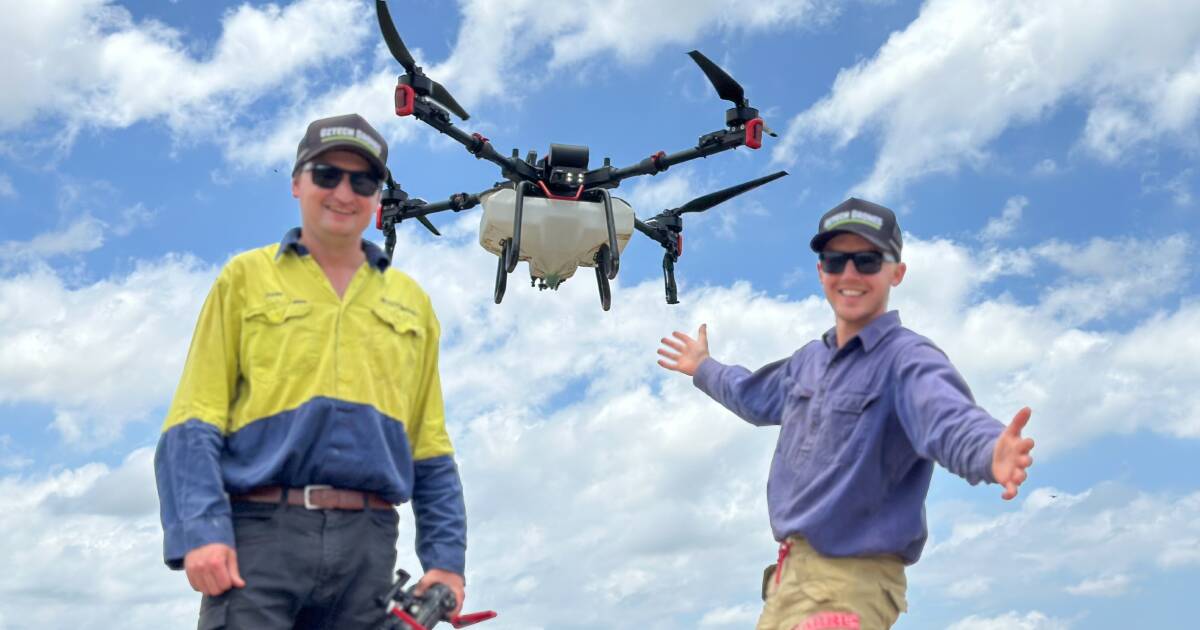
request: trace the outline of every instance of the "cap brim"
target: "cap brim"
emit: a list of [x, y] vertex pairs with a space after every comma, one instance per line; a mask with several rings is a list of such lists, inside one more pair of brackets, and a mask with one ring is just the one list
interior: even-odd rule
[[852, 224], [850, 226], [820, 233], [813, 237], [810, 242], [810, 246], [813, 251], [819, 253], [822, 251], [828, 242], [840, 234], [847, 233], [855, 234], [865, 239], [885, 252], [895, 255], [895, 253], [890, 245], [881, 239], [879, 235], [872, 230], [868, 230], [865, 226], [861, 229], [855, 229], [856, 225]]
[[306, 153], [298, 158], [294, 168], [298, 169], [302, 164], [310, 161], [330, 151], [337, 150], [350, 151], [363, 157], [375, 173], [382, 178], [387, 176], [387, 166], [379, 157], [357, 143], [345, 141], [343, 142], [331, 142], [322, 146], [318, 150]]

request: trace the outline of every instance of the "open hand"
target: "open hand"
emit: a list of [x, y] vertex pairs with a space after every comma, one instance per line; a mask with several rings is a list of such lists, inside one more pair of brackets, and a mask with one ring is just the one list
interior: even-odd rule
[[460, 614], [465, 596], [465, 582], [463, 576], [441, 569], [430, 569], [419, 581], [413, 592], [417, 597], [422, 596], [433, 583], [442, 583], [451, 589], [455, 596], [457, 604], [455, 609], [448, 615], [452, 617]]
[[210, 596], [217, 596], [233, 588], [242, 588], [246, 584], [239, 574], [236, 551], [231, 547], [222, 543], [211, 543], [191, 550], [184, 556], [184, 568], [190, 584], [194, 590]]
[[1021, 409], [997, 439], [993, 452], [992, 471], [996, 482], [1004, 486], [1003, 499], [1010, 500], [1017, 496], [1019, 486], [1027, 479], [1026, 469], [1032, 465], [1032, 458], [1029, 453], [1034, 446], [1033, 438], [1021, 438], [1021, 432], [1031, 417], [1031, 410], [1026, 407]]
[[684, 333], [677, 331], [672, 333], [673, 338], [663, 337], [660, 342], [667, 347], [658, 349], [657, 353], [666, 359], [656, 361], [663, 368], [693, 376], [700, 365], [709, 355], [706, 324], [701, 324], [698, 333], [698, 338], [694, 339]]

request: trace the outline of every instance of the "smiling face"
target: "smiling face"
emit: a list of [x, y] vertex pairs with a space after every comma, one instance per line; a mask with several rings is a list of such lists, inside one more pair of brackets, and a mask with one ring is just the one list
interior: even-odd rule
[[[313, 183], [311, 172], [302, 171], [293, 178], [292, 193], [299, 200], [303, 238], [329, 244], [342, 244], [349, 243], [357, 247], [363, 233], [371, 223], [379, 204], [381, 194], [377, 193], [367, 196], [359, 195], [352, 190], [348, 176], [343, 176], [336, 187], [332, 189], [323, 188]], [[369, 171], [370, 167], [366, 159], [354, 152], [338, 150], [332, 150], [320, 155], [314, 162], [332, 165], [347, 171]]]
[[[825, 295], [836, 315], [839, 345], [843, 344], [873, 320], [886, 312], [890, 288], [899, 285], [906, 271], [906, 264], [900, 263], [884, 262], [881, 270], [874, 274], [861, 274], [851, 259], [841, 273], [826, 273], [818, 261], [817, 269]], [[876, 246], [857, 234], [842, 233], [829, 240], [823, 250], [827, 252], [855, 253], [881, 250]]]

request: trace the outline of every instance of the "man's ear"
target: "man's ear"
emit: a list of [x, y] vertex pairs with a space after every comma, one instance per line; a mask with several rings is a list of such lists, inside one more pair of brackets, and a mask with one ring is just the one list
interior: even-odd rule
[[905, 275], [907, 267], [904, 262], [898, 262], [893, 271], [893, 276], [890, 285], [894, 287], [900, 285]]
[[292, 179], [292, 194], [294, 198], [299, 198], [299, 175], [294, 175]]

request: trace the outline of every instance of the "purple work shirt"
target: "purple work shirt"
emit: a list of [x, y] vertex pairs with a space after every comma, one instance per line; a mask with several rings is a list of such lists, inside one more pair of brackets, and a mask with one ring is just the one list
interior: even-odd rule
[[803, 536], [817, 551], [830, 556], [896, 554], [909, 564], [917, 562], [927, 537], [924, 506], [935, 461], [971, 483], [994, 482], [991, 471], [993, 445], [1005, 426], [975, 404], [970, 390], [944, 353], [929, 340], [902, 326], [896, 310], [877, 318], [839, 350], [834, 329], [789, 356], [752, 372], [741, 366], [725, 365], [710, 358], [701, 363], [693, 379], [696, 386], [752, 425], [781, 425], [767, 484], [768, 507], [774, 537], [781, 541], [789, 535]]

